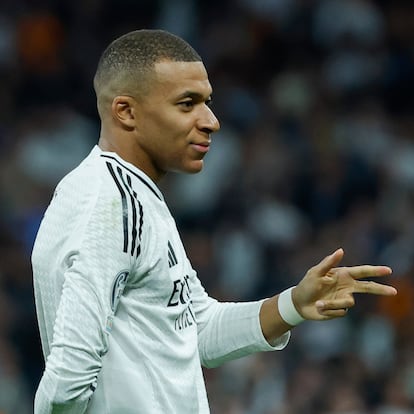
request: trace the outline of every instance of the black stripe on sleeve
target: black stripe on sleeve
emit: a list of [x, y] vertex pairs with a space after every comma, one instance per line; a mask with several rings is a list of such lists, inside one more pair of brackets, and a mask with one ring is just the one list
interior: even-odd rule
[[[134, 256], [136, 245], [136, 241], [138, 232], [137, 231], [137, 218], [136, 201], [132, 193], [131, 189], [126, 183], [123, 176], [121, 167], [117, 166], [117, 171], [122, 182], [130, 197], [132, 209], [132, 236], [130, 254]], [[131, 180], [128, 175], [127, 176], [127, 180], [129, 184]]]
[[124, 252], [126, 253], [128, 249], [128, 208], [126, 196], [125, 192], [115, 173], [115, 172], [110, 162], [106, 162], [107, 167], [120, 193], [122, 202], [123, 227], [124, 240], [123, 251]]
[[139, 243], [137, 247], [136, 257], [137, 256], [138, 257], [140, 253], [141, 249], [140, 244], [142, 236], [143, 218], [143, 208], [141, 202], [138, 200], [136, 191], [133, 190], [132, 185], [131, 177], [127, 174], [127, 181], [131, 191], [132, 191], [133, 196], [138, 203], [138, 207], [139, 213], [138, 211], [139, 220], [139, 224], [138, 237]]
[[[141, 204], [138, 199], [139, 213], [140, 218], [139, 225], [139, 233], [138, 235], [140, 242], [142, 238], [143, 218], [143, 209], [142, 204]], [[137, 257], [140, 253], [140, 246], [139, 244], [137, 251]], [[136, 194], [134, 191], [134, 195], [136, 196]]]
[[150, 183], [149, 183], [142, 177], [132, 170], [122, 163], [116, 158], [105, 154], [101, 154], [100, 156], [106, 158], [112, 159], [129, 172], [137, 178], [145, 185], [146, 185], [157, 198], [162, 201], [162, 199], [157, 192]]

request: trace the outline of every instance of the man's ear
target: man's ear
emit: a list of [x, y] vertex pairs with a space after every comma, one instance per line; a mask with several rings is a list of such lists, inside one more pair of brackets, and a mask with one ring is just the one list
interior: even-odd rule
[[120, 95], [115, 97], [112, 102], [112, 114], [115, 119], [125, 128], [129, 130], [133, 130], [136, 124], [135, 113], [135, 108], [136, 102], [133, 97], [124, 95]]

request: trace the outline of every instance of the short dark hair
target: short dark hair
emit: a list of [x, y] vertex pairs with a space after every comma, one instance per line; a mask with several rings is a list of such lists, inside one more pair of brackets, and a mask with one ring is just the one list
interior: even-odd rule
[[108, 95], [110, 89], [116, 94], [125, 93], [132, 88], [139, 92], [144, 91], [148, 79], [146, 77], [151, 71], [156, 63], [163, 60], [168, 60], [180, 62], [197, 62], [202, 60], [198, 53], [183, 39], [173, 34], [163, 30], [154, 30], [144, 29], [130, 32], [114, 40], [104, 51], [98, 63], [97, 70], [94, 79], [94, 86], [98, 99], [98, 107], [99, 105], [100, 95]]

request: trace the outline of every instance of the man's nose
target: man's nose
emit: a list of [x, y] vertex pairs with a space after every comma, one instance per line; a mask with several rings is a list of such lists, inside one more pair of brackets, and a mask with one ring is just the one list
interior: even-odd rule
[[206, 131], [204, 132], [212, 133], [217, 132], [220, 128], [220, 124], [217, 118], [213, 112], [209, 107], [206, 107], [202, 117], [201, 118], [199, 123], [199, 127], [200, 129]]

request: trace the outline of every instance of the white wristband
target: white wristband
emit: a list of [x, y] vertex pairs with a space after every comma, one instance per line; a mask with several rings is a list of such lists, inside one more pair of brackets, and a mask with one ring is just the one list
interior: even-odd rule
[[292, 296], [292, 291], [294, 287], [285, 290], [279, 294], [278, 301], [278, 307], [279, 313], [283, 320], [287, 323], [292, 326], [296, 326], [305, 320], [299, 313], [296, 309], [293, 303]]

